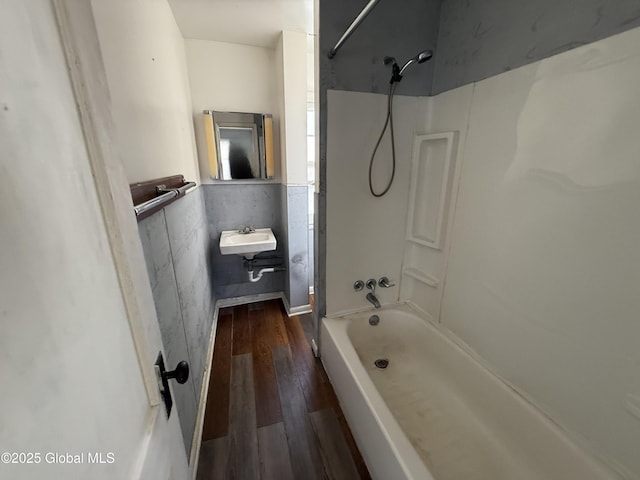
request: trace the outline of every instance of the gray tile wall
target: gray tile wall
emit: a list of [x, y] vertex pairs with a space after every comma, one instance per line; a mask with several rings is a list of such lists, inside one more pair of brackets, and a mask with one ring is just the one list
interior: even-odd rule
[[[258, 183], [254, 184], [217, 183], [201, 186], [204, 192], [208, 230], [211, 240], [210, 252], [213, 271], [213, 283], [217, 299], [221, 299], [268, 293], [284, 292], [291, 307], [308, 305], [308, 265], [307, 186], [287, 186], [275, 183]], [[277, 248], [275, 252], [266, 252], [258, 257], [263, 264], [280, 263], [287, 271], [266, 274], [260, 281], [253, 283], [249, 282], [247, 272], [244, 266], [242, 257], [237, 255], [221, 255], [218, 246], [221, 231], [237, 229], [241, 225], [251, 225], [257, 228], [271, 227], [277, 239]]]
[[[283, 229], [283, 243], [285, 262], [288, 269], [289, 261], [289, 234], [287, 217], [288, 219], [288, 207], [287, 188], [285, 185], [281, 185], [280, 193], [281, 207], [281, 212], [283, 223], [288, 227]], [[288, 271], [284, 272], [283, 287], [283, 292], [289, 292], [291, 287], [290, 282], [291, 279]], [[285, 293], [287, 296], [287, 300], [289, 300], [289, 295]]]
[[313, 228], [309, 228], [308, 233], [309, 254], [308, 259], [309, 281], [309, 285], [312, 286], [314, 285], [314, 277], [315, 273], [314, 266], [314, 236], [315, 236]]
[[202, 189], [199, 188], [138, 224], [165, 351], [167, 368], [173, 369], [180, 360], [188, 360], [191, 370], [190, 379], [183, 385], [174, 383], [172, 387], [176, 411], [178, 412], [186, 450], [189, 456], [195, 423], [213, 317], [214, 300], [211, 281], [211, 264], [209, 260], [210, 240], [206, 227]]
[[443, 0], [441, 12], [433, 84], [434, 94], [489, 77], [500, 73], [612, 35], [640, 25], [640, 2], [635, 0], [484, 0]]
[[[162, 210], [140, 222], [138, 226], [145, 256], [146, 263], [165, 352], [165, 362], [170, 369], [180, 361], [185, 360], [192, 364], [187, 344], [170, 246], [164, 210]], [[190, 454], [191, 440], [195, 426], [197, 407], [197, 396], [194, 384], [194, 375], [192, 375], [184, 385], [173, 385], [174, 408], [178, 413], [187, 456]]]
[[[352, 0], [323, 0], [320, 4], [320, 77], [321, 89], [330, 89], [382, 93], [387, 93], [391, 72], [390, 67], [383, 64], [383, 56], [394, 56], [400, 65], [424, 49], [435, 49], [437, 39], [441, 0], [403, 0], [402, 2], [384, 1], [379, 2], [355, 32], [341, 48], [333, 59], [329, 60], [327, 54], [367, 2]], [[433, 62], [417, 66], [413, 66], [397, 89], [397, 94], [414, 95], [426, 95], [430, 93], [433, 70]]]
[[258, 228], [271, 227], [277, 240], [276, 252], [266, 253], [260, 256], [277, 257], [282, 264], [286, 265], [285, 247], [286, 243], [286, 226], [283, 221], [282, 198], [282, 185], [274, 183], [236, 184], [223, 183], [204, 185], [200, 187], [204, 192], [207, 228], [211, 240], [210, 255], [213, 271], [213, 282], [216, 298], [220, 299], [284, 291], [285, 285], [285, 272], [267, 273], [259, 282], [253, 283], [249, 282], [247, 272], [243, 265], [243, 257], [236, 255], [220, 255], [218, 243], [222, 231], [236, 229], [241, 225], [252, 225]]
[[309, 304], [309, 248], [308, 239], [309, 235], [308, 224], [308, 186], [286, 186], [287, 220], [288, 230], [287, 248], [288, 268], [287, 273], [288, 279], [286, 292], [291, 309]]
[[[313, 217], [309, 219], [309, 231], [308, 244], [309, 256], [308, 260], [309, 272], [309, 285], [313, 287], [315, 279], [315, 260], [314, 245], [315, 239], [314, 226], [315, 218]], [[313, 212], [315, 213], [316, 204], [315, 201], [315, 185], [309, 185], [308, 196], [308, 201], [314, 208]]]
[[202, 384], [209, 338], [213, 315], [214, 297], [211, 280], [212, 276], [212, 269], [210, 260], [211, 240], [207, 232], [202, 189], [198, 187], [196, 191], [173, 203], [164, 209], [171, 249], [181, 311], [191, 359], [191, 368], [194, 374], [194, 387], [198, 399]]

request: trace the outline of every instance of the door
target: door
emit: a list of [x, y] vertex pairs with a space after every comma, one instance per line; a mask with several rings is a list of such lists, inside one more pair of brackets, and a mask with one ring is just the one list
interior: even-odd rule
[[153, 368], [154, 357], [162, 347], [135, 222], [131, 217], [128, 189], [109, 142], [108, 101], [90, 2], [76, 2], [67, 10], [67, 0], [1, 0], [0, 5], [0, 191], [0, 455], [0, 478], [122, 479], [127, 478], [186, 479], [189, 474], [176, 414], [168, 418], [160, 403]]

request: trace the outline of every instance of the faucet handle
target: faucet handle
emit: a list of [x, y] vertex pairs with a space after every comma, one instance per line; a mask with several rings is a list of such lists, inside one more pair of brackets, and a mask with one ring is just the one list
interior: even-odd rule
[[376, 284], [376, 280], [372, 278], [368, 280], [367, 279], [366, 285], [365, 283], [367, 289], [368, 289], [375, 293]]
[[394, 284], [396, 283], [390, 283], [388, 277], [384, 276], [378, 280], [378, 285], [383, 288], [390, 288], [396, 285]]
[[360, 280], [356, 280], [353, 285], [354, 291], [360, 291], [364, 289], [364, 281]]

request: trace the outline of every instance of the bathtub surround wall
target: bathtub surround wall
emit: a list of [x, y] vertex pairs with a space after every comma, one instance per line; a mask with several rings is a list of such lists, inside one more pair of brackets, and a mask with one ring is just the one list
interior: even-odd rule
[[[448, 208], [443, 212], [446, 219], [446, 228], [442, 233], [441, 249], [437, 249], [405, 240], [403, 262], [402, 268], [403, 272], [400, 295], [403, 300], [408, 299], [416, 306], [435, 319], [439, 318], [440, 307], [442, 298], [450, 247], [451, 232], [453, 225], [465, 150], [469, 112], [474, 86], [468, 85], [427, 99], [427, 132], [455, 132], [456, 136], [455, 142], [456, 154], [452, 160], [455, 164]], [[418, 271], [418, 275], [410, 274]], [[422, 210], [418, 205], [417, 211]]]
[[637, 160], [638, 142], [635, 127], [640, 121], [636, 79], [640, 78], [640, 29], [635, 29], [465, 87], [434, 98], [431, 115], [445, 129], [468, 127], [442, 306], [432, 305], [434, 313], [440, 308], [440, 322], [485, 360], [497, 372], [593, 452], [602, 457], [627, 478], [640, 478], [640, 464], [636, 447], [640, 442], [640, 418], [637, 414], [640, 395], [638, 339], [640, 335], [639, 302], [635, 286], [639, 283], [640, 259], [637, 253], [640, 231], [636, 208], [640, 201], [640, 173]]
[[[386, 276], [397, 285], [388, 289], [378, 288], [376, 294], [381, 303], [392, 303], [398, 300], [410, 175], [413, 134], [426, 132], [428, 98], [397, 96], [394, 100], [394, 116], [397, 164], [394, 184], [384, 198], [373, 198], [369, 192], [367, 172], [371, 153], [384, 122], [387, 99], [386, 95], [337, 91], [328, 91], [327, 208], [327, 233], [326, 241], [327, 255], [326, 274], [327, 314], [331, 315], [372, 305], [365, 299], [366, 291], [353, 292], [353, 281]], [[374, 172], [374, 186], [378, 189], [387, 182], [391, 171], [391, 151], [388, 135], [381, 144], [376, 158]]]
[[435, 94], [495, 75], [607, 37], [635, 27], [640, 26], [640, 6], [638, 2], [626, 0], [545, 0], [532, 2], [525, 0], [476, 0], [472, 2], [464, 0], [443, 0], [441, 10], [432, 91]]
[[[389, 67], [383, 64], [383, 56], [393, 56], [400, 62], [410, 58], [423, 49], [430, 48], [435, 50], [440, 12], [440, 0], [413, 0], [403, 3], [402, 9], [392, 2], [380, 2], [331, 61], [326, 55], [363, 7], [359, 2], [345, 2], [338, 0], [323, 0], [319, 6], [318, 76], [319, 80], [319, 147], [315, 201], [316, 223], [314, 244], [316, 257], [314, 287], [316, 295], [316, 311], [320, 319], [327, 311], [327, 285], [328, 267], [327, 235], [335, 233], [330, 230], [327, 200], [328, 170], [327, 134], [333, 122], [328, 122], [328, 90], [341, 90], [387, 94], [390, 75]], [[434, 66], [429, 62], [414, 69], [397, 88], [397, 95], [426, 95], [430, 93]], [[360, 216], [359, 210], [354, 217], [354, 223]], [[339, 125], [345, 126], [336, 115]], [[358, 122], [365, 117], [357, 117]], [[380, 117], [384, 123], [383, 112]]]
[[388, 82], [388, 69], [382, 63], [383, 55], [392, 55], [399, 59], [416, 55], [413, 46], [422, 43], [434, 50], [434, 58], [424, 66], [416, 67], [403, 80], [397, 91], [401, 95], [424, 95], [443, 92], [632, 28], [640, 25], [640, 8], [636, 2], [625, 0], [573, 0], [533, 2], [501, 0], [497, 1], [483, 0], [471, 2], [464, 0], [445, 0], [441, 2], [416, 2], [401, 9], [391, 3], [379, 3], [332, 61], [325, 56], [363, 5], [330, 0], [320, 4], [319, 61], [320, 99], [318, 177], [318, 191], [316, 195], [316, 267], [315, 284], [317, 309], [320, 315], [326, 312], [325, 280], [327, 271], [327, 184], [327, 165], [331, 160], [327, 154], [327, 132], [335, 126], [327, 123], [327, 91], [333, 89], [365, 92], [386, 93]]
[[139, 223], [139, 231], [142, 242], [165, 351], [165, 362], [168, 369], [173, 369], [179, 361], [188, 360], [191, 369], [189, 380], [184, 385], [174, 384], [172, 388], [183, 434], [187, 457], [190, 453], [198, 408], [206, 399], [201, 396], [208, 344], [211, 332], [215, 299], [212, 284], [211, 239], [207, 231], [203, 191], [201, 187]]

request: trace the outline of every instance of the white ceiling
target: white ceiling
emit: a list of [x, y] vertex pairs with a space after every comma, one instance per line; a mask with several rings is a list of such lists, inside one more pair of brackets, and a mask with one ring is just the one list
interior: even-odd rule
[[174, 16], [184, 38], [200, 39], [267, 47], [273, 47], [281, 31], [285, 30], [314, 34], [313, 23], [314, 0], [169, 0]]

